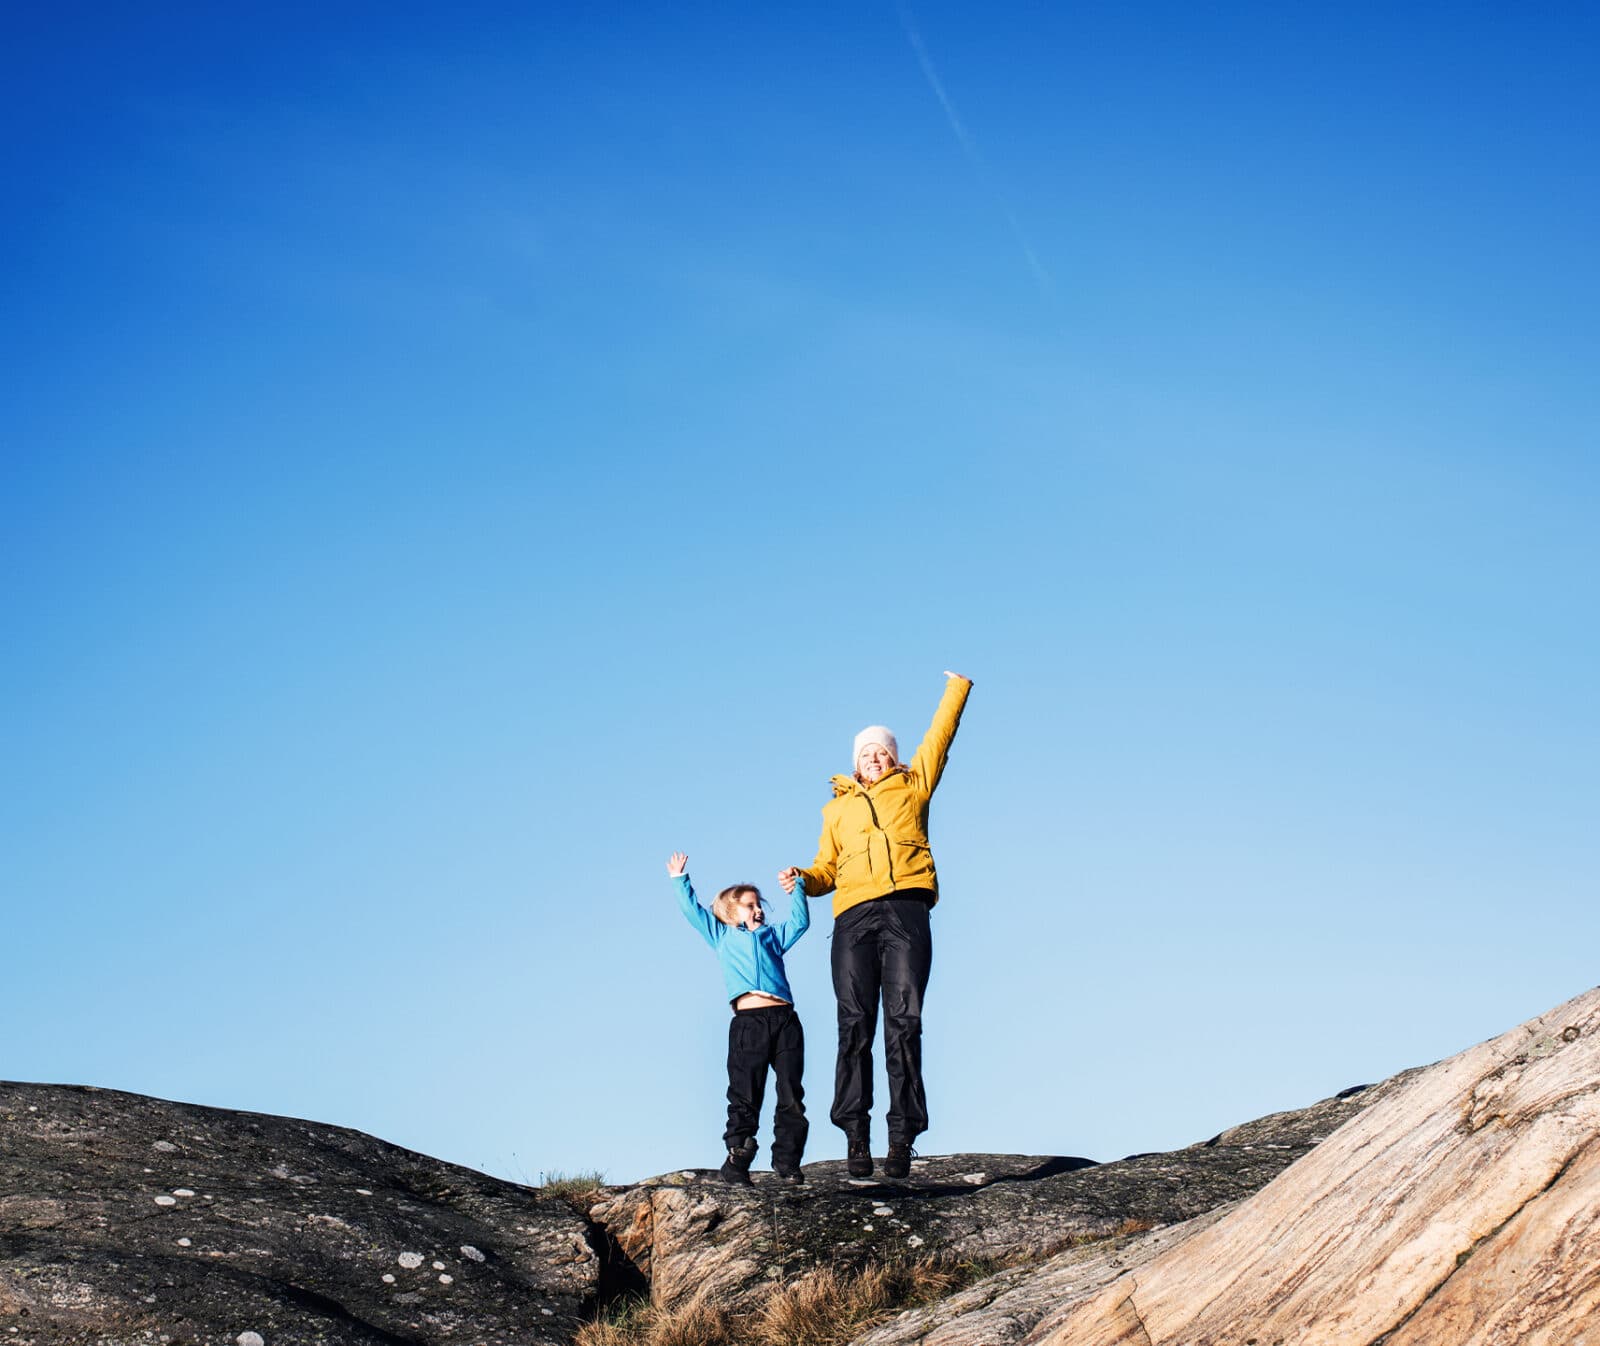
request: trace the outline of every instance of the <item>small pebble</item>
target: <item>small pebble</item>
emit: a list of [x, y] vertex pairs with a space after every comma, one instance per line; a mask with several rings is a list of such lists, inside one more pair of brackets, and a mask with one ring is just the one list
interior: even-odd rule
[[483, 1263], [486, 1259], [485, 1254], [472, 1245], [462, 1245], [460, 1249], [461, 1254], [474, 1262]]
[[445, 1264], [440, 1261], [435, 1261], [431, 1264], [434, 1271], [445, 1271]]
[[177, 1197], [186, 1198], [192, 1197], [196, 1194], [192, 1189], [184, 1188], [173, 1189], [173, 1195]]
[[175, 1197], [167, 1195], [159, 1195], [154, 1198], [155, 1204], [166, 1207], [175, 1206], [178, 1200]]
[[369, 1197], [374, 1194], [371, 1190], [363, 1188], [359, 1188], [357, 1189], [358, 1194]]
[[266, 1346], [263, 1337], [257, 1332], [249, 1330], [239, 1333], [235, 1340], [238, 1346]]
[[186, 1248], [192, 1247], [192, 1240], [187, 1237], [182, 1237], [177, 1240], [178, 1246]]
[[413, 1252], [404, 1252], [398, 1255], [398, 1262], [403, 1268], [414, 1269], [421, 1266], [423, 1259], [420, 1254]]
[[449, 1285], [453, 1283], [453, 1277], [448, 1274], [440, 1274], [438, 1280], [441, 1285]]
[[391, 1273], [384, 1273], [381, 1279], [384, 1283], [392, 1285], [396, 1283], [396, 1277]]
[[153, 1148], [162, 1153], [173, 1153], [177, 1151], [178, 1146], [169, 1141], [162, 1140], [154, 1143]]

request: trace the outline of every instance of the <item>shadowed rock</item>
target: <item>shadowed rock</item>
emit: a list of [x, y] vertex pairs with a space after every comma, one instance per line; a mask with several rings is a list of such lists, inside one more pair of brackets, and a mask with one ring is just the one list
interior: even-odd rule
[[535, 1191], [416, 1154], [351, 1130], [265, 1115], [224, 1111], [97, 1089], [0, 1083], [0, 1341], [23, 1343], [230, 1343], [258, 1338], [267, 1346], [361, 1343], [556, 1343], [569, 1341], [596, 1286], [599, 1264], [583, 1220]]
[[915, 1159], [910, 1183], [850, 1179], [839, 1161], [807, 1165], [805, 1186], [791, 1189], [758, 1172], [753, 1189], [727, 1187], [709, 1170], [687, 1170], [611, 1191], [589, 1211], [651, 1284], [653, 1303], [668, 1309], [702, 1293], [734, 1307], [750, 1307], [782, 1279], [822, 1266], [857, 1268], [869, 1262], [930, 1255], [975, 1262], [1039, 1261], [1072, 1244], [1182, 1222], [1255, 1191], [1392, 1086], [1354, 1090], [1304, 1109], [1266, 1117], [1189, 1148], [1102, 1164], [1062, 1157], [967, 1154]]

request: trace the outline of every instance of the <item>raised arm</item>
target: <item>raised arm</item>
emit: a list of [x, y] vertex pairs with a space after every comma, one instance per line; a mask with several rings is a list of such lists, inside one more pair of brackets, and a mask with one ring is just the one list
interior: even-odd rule
[[969, 678], [946, 671], [947, 683], [930, 725], [911, 760], [910, 771], [925, 793], [931, 795], [936, 788], [946, 764], [950, 747], [959, 725], [963, 709], [973, 684]]
[[687, 856], [682, 853], [674, 853], [667, 865], [669, 877], [673, 883], [680, 910], [691, 925], [697, 929], [711, 946], [715, 949], [722, 930], [721, 924], [710, 911], [699, 904], [686, 870]]
[[786, 952], [809, 930], [810, 918], [809, 906], [803, 885], [796, 885], [795, 890], [790, 893], [790, 908], [788, 920], [774, 927], [774, 932], [779, 938], [782, 949]]

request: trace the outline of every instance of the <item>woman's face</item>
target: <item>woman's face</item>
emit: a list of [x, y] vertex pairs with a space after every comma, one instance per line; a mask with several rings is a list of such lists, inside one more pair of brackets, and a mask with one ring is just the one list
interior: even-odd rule
[[859, 755], [857, 763], [857, 770], [862, 779], [870, 784], [875, 782], [896, 765], [895, 757], [885, 746], [873, 743], [866, 746]]

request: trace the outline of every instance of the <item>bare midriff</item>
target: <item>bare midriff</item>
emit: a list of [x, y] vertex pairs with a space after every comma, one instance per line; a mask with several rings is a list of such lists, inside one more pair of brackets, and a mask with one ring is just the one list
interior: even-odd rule
[[748, 992], [742, 994], [733, 1001], [733, 1008], [737, 1010], [779, 1006], [785, 1006], [790, 1003], [782, 999], [758, 992]]

